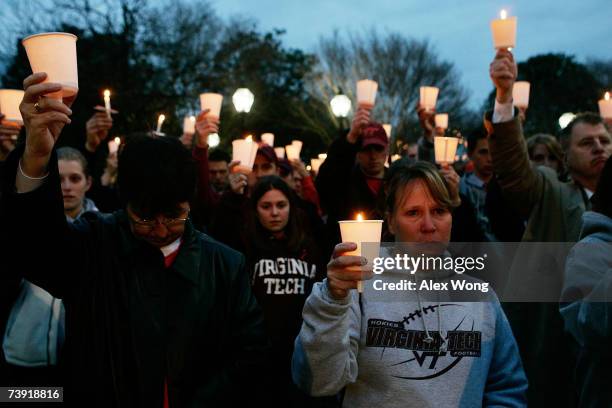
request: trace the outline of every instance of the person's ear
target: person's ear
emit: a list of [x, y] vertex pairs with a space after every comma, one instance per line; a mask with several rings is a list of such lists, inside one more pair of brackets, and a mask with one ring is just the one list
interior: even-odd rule
[[86, 187], [85, 192], [89, 191], [92, 185], [92, 178], [91, 176], [87, 176]]
[[395, 235], [395, 219], [392, 213], [387, 212], [386, 214], [388, 229], [391, 234]]

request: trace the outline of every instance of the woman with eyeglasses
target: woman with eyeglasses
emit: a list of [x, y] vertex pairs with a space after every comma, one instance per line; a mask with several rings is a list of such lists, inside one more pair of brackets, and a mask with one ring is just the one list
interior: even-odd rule
[[[303, 308], [304, 323], [296, 340], [292, 364], [293, 380], [303, 390], [313, 396], [333, 395], [345, 388], [343, 405], [349, 407], [398, 407], [415, 406], [446, 407], [489, 406], [526, 407], [527, 382], [513, 335], [496, 296], [490, 292], [471, 293], [459, 291], [444, 291], [444, 286], [457, 279], [473, 285], [484, 282], [459, 274], [460, 270], [416, 266], [413, 270], [390, 267], [373, 277], [373, 269], [363, 269], [364, 257], [346, 254], [356, 249], [356, 243], [337, 244], [327, 268], [327, 278], [321, 283], [316, 283]], [[447, 249], [450, 239], [453, 205], [447, 184], [433, 165], [424, 161], [397, 170], [390, 183], [386, 201], [386, 219], [390, 232], [395, 236], [395, 246], [383, 249], [380, 256], [386, 262], [404, 254], [412, 259], [438, 258], [452, 263], [454, 259]], [[362, 294], [354, 290], [364, 278]]]

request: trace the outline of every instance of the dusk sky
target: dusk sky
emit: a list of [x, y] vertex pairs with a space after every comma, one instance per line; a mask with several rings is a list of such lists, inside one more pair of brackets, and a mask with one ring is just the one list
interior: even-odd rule
[[258, 0], [212, 0], [213, 7], [220, 16], [224, 17], [239, 14], [256, 19], [262, 29], [283, 28], [287, 30], [284, 40], [286, 45], [314, 52], [319, 36], [330, 36], [334, 29], [359, 31], [373, 27], [379, 28], [381, 32], [392, 31], [417, 38], [428, 38], [442, 58], [454, 62], [461, 76], [462, 83], [470, 92], [470, 105], [478, 109], [492, 88], [488, 75], [488, 66], [494, 53], [489, 25], [491, 19], [496, 18], [502, 8], [507, 8], [509, 14], [518, 18], [517, 46], [515, 50], [517, 61], [523, 61], [534, 55], [551, 52], [561, 52], [577, 56], [578, 62], [590, 57], [606, 59], [612, 59], [612, 0], [551, 0], [479, 1], [465, 0], [461, 2], [450, 0], [422, 1], [406, 0], [318, 0], [301, 1]]

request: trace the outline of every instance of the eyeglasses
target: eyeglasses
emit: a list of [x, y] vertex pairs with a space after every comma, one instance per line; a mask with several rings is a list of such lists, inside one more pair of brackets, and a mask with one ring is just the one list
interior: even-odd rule
[[128, 212], [129, 217], [134, 226], [142, 230], [150, 230], [154, 229], [157, 224], [163, 225], [169, 229], [175, 228], [181, 226], [185, 224], [189, 217], [189, 211], [184, 218], [167, 218], [162, 221], [155, 219], [150, 220], [148, 219], [139, 219], [133, 215]]

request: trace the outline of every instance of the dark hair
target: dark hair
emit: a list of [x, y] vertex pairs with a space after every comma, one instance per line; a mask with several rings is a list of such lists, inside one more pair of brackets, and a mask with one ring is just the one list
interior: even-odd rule
[[196, 166], [190, 152], [175, 138], [163, 137], [155, 138], [147, 136], [135, 137], [130, 139], [125, 145], [119, 156], [118, 173], [118, 184], [120, 196], [125, 206], [129, 203], [139, 216], [148, 217], [163, 213], [171, 213], [175, 212], [179, 203], [192, 200], [196, 186]]
[[80, 163], [82, 168], [83, 173], [86, 177], [90, 176], [87, 159], [84, 156], [80, 151], [71, 147], [62, 147], [57, 149], [57, 159], [67, 161], [76, 161]]
[[607, 161], [601, 173], [595, 193], [591, 198], [593, 212], [594, 211], [598, 212], [612, 218], [612, 156], [607, 159]]
[[600, 124], [605, 124], [601, 116], [595, 113], [591, 112], [583, 112], [577, 114], [574, 118], [566, 127], [561, 134], [561, 141], [562, 147], [566, 152], [569, 147], [570, 143], [570, 139], [572, 134], [573, 129], [577, 124], [584, 123], [591, 125], [596, 126]]
[[434, 165], [428, 162], [422, 161], [418, 161], [410, 165], [407, 161], [406, 165], [397, 167], [387, 189], [386, 211], [389, 215], [393, 214], [398, 198], [402, 198], [407, 185], [416, 180], [420, 180], [426, 184], [433, 199], [440, 205], [448, 209], [453, 207], [447, 184]]
[[[287, 199], [289, 203], [289, 219], [284, 231], [287, 238], [289, 249], [293, 251], [298, 250], [302, 244], [304, 239], [304, 232], [301, 221], [301, 212], [297, 205], [295, 194], [285, 181], [278, 176], [274, 175], [270, 175], [261, 178], [254, 186], [251, 195], [251, 200], [253, 208], [254, 222], [255, 231], [265, 232], [255, 215], [257, 212], [257, 206], [259, 201], [268, 191], [275, 190], [279, 190]], [[261, 243], [256, 239], [256, 246]]]
[[468, 154], [471, 155], [475, 151], [477, 144], [479, 140], [487, 138], [487, 133], [484, 127], [481, 126], [475, 129], [468, 134], [467, 139], [468, 144], [467, 149]]
[[231, 159], [230, 155], [226, 152], [222, 150], [214, 149], [209, 151], [208, 160], [209, 162], [213, 162], [223, 161], [227, 163], [230, 163]]

